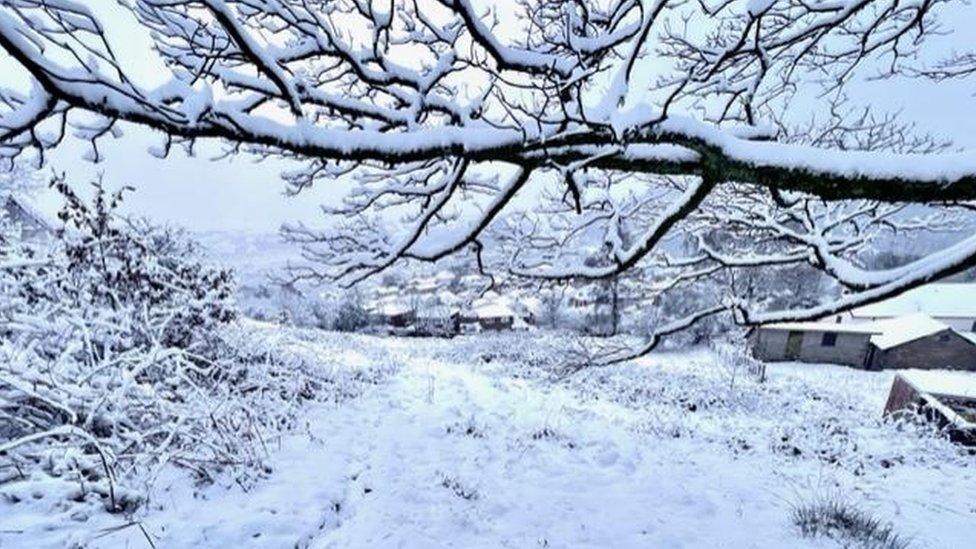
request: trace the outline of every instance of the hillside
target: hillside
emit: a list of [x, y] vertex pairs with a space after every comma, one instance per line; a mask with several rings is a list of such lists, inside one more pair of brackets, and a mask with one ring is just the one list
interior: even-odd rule
[[0, 543], [33, 539], [32, 547], [60, 547], [71, 541], [98, 547], [146, 547], [146, 535], [159, 547], [572, 547], [831, 547], [830, 540], [803, 538], [790, 513], [828, 500], [857, 509], [888, 524], [914, 547], [967, 548], [976, 513], [976, 464], [973, 457], [922, 427], [881, 422], [880, 413], [892, 375], [830, 366], [770, 364], [767, 383], [759, 384], [707, 351], [659, 354], [636, 363], [582, 372], [565, 379], [552, 378], [564, 340], [513, 335], [462, 337], [452, 341], [383, 339], [296, 330], [282, 335], [322, 359], [324, 373], [341, 375], [357, 397], [311, 408], [303, 432], [269, 444], [271, 471], [247, 492], [232, 484], [189, 488], [184, 477], [174, 473], [157, 487], [150, 505], [133, 518], [78, 512], [41, 495], [14, 505], [5, 497]]

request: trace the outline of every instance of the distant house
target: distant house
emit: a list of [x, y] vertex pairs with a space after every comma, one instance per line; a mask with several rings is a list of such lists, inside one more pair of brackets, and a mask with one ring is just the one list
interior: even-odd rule
[[25, 199], [14, 195], [8, 195], [2, 199], [2, 216], [19, 227], [23, 238], [29, 240], [36, 240], [46, 238], [55, 232], [54, 226]]
[[866, 365], [869, 369], [951, 369], [976, 370], [976, 342], [971, 334], [958, 332], [945, 323], [923, 314], [915, 314], [873, 323], [882, 332], [873, 336]]
[[377, 300], [380, 300], [394, 296], [400, 293], [402, 291], [400, 289], [394, 286], [378, 286], [373, 290], [373, 294]]
[[833, 363], [859, 367], [864, 367], [868, 358], [871, 337], [881, 332], [872, 324], [850, 324], [815, 322], [774, 323], [759, 328], [754, 332], [752, 344], [755, 357], [764, 361], [795, 361], [817, 363]]
[[483, 305], [474, 309], [474, 316], [477, 320], [477, 322], [483, 330], [492, 330], [496, 331], [505, 330], [511, 330], [514, 324], [516, 315], [512, 308], [502, 303], [493, 303], [491, 304]]
[[923, 313], [939, 321], [960, 332], [976, 332], [976, 283], [932, 283], [911, 290], [892, 298], [855, 309], [838, 317], [843, 322], [866, 322], [884, 320], [919, 313]]
[[453, 283], [456, 278], [455, 274], [449, 271], [444, 270], [437, 272], [434, 276], [434, 280], [442, 286], [440, 287], [446, 287]]
[[415, 309], [402, 302], [394, 300], [387, 300], [371, 305], [368, 309], [368, 315], [371, 323], [397, 328], [408, 327], [415, 318]]
[[934, 422], [948, 433], [951, 440], [969, 445], [976, 445], [976, 375], [958, 372], [908, 371], [896, 375], [891, 387], [884, 412], [885, 416], [897, 416], [905, 414], [917, 414]]
[[568, 294], [567, 301], [569, 306], [576, 309], [591, 308], [597, 304], [601, 296], [598, 286], [594, 284], [584, 286], [571, 288]]
[[835, 323], [813, 322], [780, 323], [760, 327], [753, 335], [753, 352], [757, 359], [767, 361], [790, 361], [832, 363], [872, 369], [955, 369], [976, 370], [976, 337], [953, 330], [950, 326], [922, 314], [914, 314], [878, 322], [862, 323]]
[[447, 285], [440, 282], [434, 277], [423, 278], [415, 279], [412, 284], [412, 289], [419, 294], [432, 294], [436, 292], [441, 288]]

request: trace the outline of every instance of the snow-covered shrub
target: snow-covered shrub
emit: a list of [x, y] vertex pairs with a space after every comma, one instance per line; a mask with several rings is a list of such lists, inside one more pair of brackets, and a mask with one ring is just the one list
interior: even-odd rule
[[368, 325], [368, 316], [359, 293], [354, 291], [343, 295], [335, 306], [333, 322], [330, 328], [336, 331], [345, 332], [352, 332], [361, 330]]
[[835, 540], [844, 547], [863, 549], [907, 549], [910, 545], [908, 540], [898, 535], [894, 529], [894, 525], [862, 510], [854, 505], [834, 496], [829, 497], [820, 497], [793, 505], [791, 512], [792, 520], [805, 538], [824, 537]]
[[111, 510], [128, 509], [141, 497], [136, 484], [169, 463], [188, 468], [207, 480], [223, 469], [234, 468], [242, 479], [260, 471], [265, 433], [288, 425], [288, 405], [312, 396], [316, 386], [298, 374], [302, 365], [271, 358], [273, 351], [253, 352], [242, 345], [255, 339], [227, 330], [236, 315], [230, 273], [210, 267], [196, 258], [194, 245], [179, 232], [120, 217], [114, 213], [121, 197], [96, 186], [94, 201], [86, 203], [62, 182], [55, 182], [66, 203], [60, 215], [67, 228], [43, 246], [33, 246], [13, 238], [0, 238], [0, 461], [12, 464], [19, 480], [43, 478], [75, 485], [72, 499], [104, 499]]
[[752, 356], [747, 348], [740, 344], [735, 344], [725, 341], [715, 341], [710, 347], [714, 353], [717, 367], [729, 378], [729, 390], [733, 392], [737, 380], [746, 375], [756, 381], [762, 383], [766, 378], [766, 365]]

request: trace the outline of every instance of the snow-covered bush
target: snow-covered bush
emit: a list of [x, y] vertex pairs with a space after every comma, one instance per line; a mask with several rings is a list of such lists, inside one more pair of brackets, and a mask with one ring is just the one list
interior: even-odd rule
[[737, 380], [745, 375], [760, 383], [766, 381], [766, 365], [752, 356], [746, 346], [725, 341], [715, 341], [710, 346], [715, 355], [715, 361], [718, 368], [729, 378], [729, 390], [733, 392]]
[[844, 547], [863, 549], [907, 549], [910, 545], [909, 541], [895, 533], [894, 525], [862, 510], [856, 506], [835, 496], [829, 497], [818, 497], [812, 500], [794, 504], [791, 511], [791, 519], [804, 537], [824, 537], [835, 540]]
[[66, 201], [59, 216], [67, 227], [45, 244], [34, 246], [6, 234], [0, 241], [0, 461], [16, 472], [13, 480], [59, 482], [74, 486], [72, 499], [104, 501], [111, 510], [128, 509], [142, 497], [137, 486], [169, 463], [187, 468], [204, 481], [230, 467], [242, 481], [260, 471], [266, 432], [288, 427], [291, 406], [314, 395], [316, 387], [303, 372], [306, 366], [274, 351], [273, 346], [231, 327], [235, 314], [231, 273], [208, 266], [195, 257], [195, 246], [179, 232], [115, 215], [121, 194], [106, 192], [97, 184], [93, 201], [87, 204], [60, 181], [54, 184]]

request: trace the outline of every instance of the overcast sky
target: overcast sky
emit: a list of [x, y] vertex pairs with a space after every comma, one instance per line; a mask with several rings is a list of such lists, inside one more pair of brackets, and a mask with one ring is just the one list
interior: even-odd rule
[[[163, 141], [159, 135], [133, 126], [124, 126], [125, 137], [100, 143], [106, 161], [96, 165], [82, 159], [88, 144], [70, 139], [51, 154], [49, 168], [66, 172], [72, 182], [83, 183], [102, 173], [109, 186], [134, 185], [138, 190], [129, 196], [126, 208], [131, 212], [182, 225], [197, 230], [233, 230], [274, 231], [282, 222], [300, 220], [313, 223], [322, 220], [317, 208], [329, 191], [323, 184], [312, 192], [293, 197], [284, 196], [285, 187], [278, 176], [283, 164], [274, 162], [258, 163], [245, 156], [217, 162], [209, 160], [218, 151], [217, 147], [204, 145], [197, 156], [191, 158], [178, 151], [163, 161], [146, 152], [152, 146], [157, 146]], [[959, 146], [976, 147], [976, 132], [972, 132], [973, 82], [946, 83], [889, 81], [864, 84], [853, 90], [855, 102], [871, 105], [880, 111], [900, 111], [905, 119], [917, 122], [922, 130], [954, 139]], [[150, 59], [148, 37], [133, 22], [131, 14], [119, 7], [115, 0], [92, 0], [85, 3], [101, 13], [112, 37], [125, 47], [116, 47], [125, 64], [137, 69], [137, 81], [150, 85], [157, 82], [165, 71]], [[945, 23], [964, 30], [951, 37], [942, 37], [932, 44], [933, 53], [966, 46], [965, 35], [976, 23], [976, 7], [959, 6], [943, 12]], [[9, 60], [0, 57], [0, 85], [14, 85], [25, 80]], [[41, 209], [54, 210], [56, 203], [49, 196], [41, 199]]]

